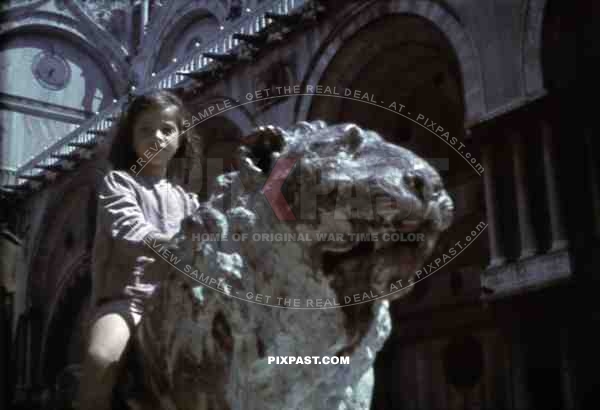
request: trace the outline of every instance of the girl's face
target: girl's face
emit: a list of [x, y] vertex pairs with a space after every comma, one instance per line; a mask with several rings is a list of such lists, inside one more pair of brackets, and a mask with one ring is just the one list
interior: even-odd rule
[[180, 131], [178, 125], [178, 110], [176, 106], [171, 106], [163, 109], [159, 108], [151, 108], [139, 114], [135, 122], [133, 129], [133, 143], [134, 149], [139, 158], [143, 159], [143, 163], [147, 162], [153, 166], [165, 167], [176, 152], [179, 147]]

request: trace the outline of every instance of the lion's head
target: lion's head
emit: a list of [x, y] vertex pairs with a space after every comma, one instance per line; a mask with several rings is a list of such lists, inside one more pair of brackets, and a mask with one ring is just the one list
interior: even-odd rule
[[[362, 129], [354, 124], [328, 125], [320, 120], [312, 123], [302, 122], [286, 130], [272, 127], [261, 128], [246, 139], [246, 144], [241, 148], [240, 174], [243, 185], [254, 192], [237, 198], [228, 197], [228, 202], [234, 209], [236, 204], [254, 204], [253, 208], [259, 218], [244, 228], [248, 231], [261, 232], [290, 232], [307, 234], [312, 240], [301, 243], [302, 251], [310, 256], [312, 268], [332, 280], [332, 284], [338, 293], [368, 290], [388, 294], [391, 282], [407, 286], [407, 281], [423, 264], [432, 251], [440, 233], [450, 226], [453, 214], [453, 205], [437, 171], [423, 159], [408, 150], [388, 142], [375, 132]], [[254, 195], [261, 186], [268, 205]], [[389, 298], [397, 297], [399, 293], [392, 293]], [[265, 246], [255, 245], [264, 252]], [[276, 191], [280, 188], [283, 196]]]

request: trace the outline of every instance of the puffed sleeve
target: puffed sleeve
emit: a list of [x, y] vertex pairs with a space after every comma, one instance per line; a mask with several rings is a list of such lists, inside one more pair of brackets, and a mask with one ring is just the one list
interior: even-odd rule
[[139, 201], [132, 186], [133, 181], [120, 171], [110, 171], [104, 178], [98, 193], [98, 223], [104, 227], [112, 238], [128, 246], [141, 246], [145, 237], [149, 235], [159, 235], [160, 231], [145, 219], [138, 201]]

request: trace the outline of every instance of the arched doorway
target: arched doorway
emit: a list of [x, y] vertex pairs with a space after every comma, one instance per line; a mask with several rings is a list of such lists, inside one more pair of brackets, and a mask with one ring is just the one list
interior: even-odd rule
[[[306, 114], [308, 120], [323, 120], [333, 123], [351, 122], [376, 131], [388, 140], [411, 150], [430, 161], [439, 171], [455, 203], [456, 215], [453, 227], [440, 239], [440, 246], [430, 261], [438, 257], [455, 243], [465, 238], [480, 222], [485, 220], [479, 199], [483, 196], [481, 178], [461, 153], [457, 152], [459, 144], [452, 145], [436, 131], [440, 127], [466, 146], [465, 125], [466, 119], [464, 74], [465, 68], [459, 60], [455, 48], [444, 32], [426, 18], [412, 14], [391, 14], [372, 21], [350, 36], [336, 50], [320, 76], [307, 76], [323, 87], [336, 88], [341, 97], [312, 96]], [[458, 257], [449, 261], [432, 276], [420, 281], [409, 297], [392, 303], [394, 326], [399, 326], [404, 317], [434, 306], [436, 295], [445, 294], [439, 290], [451, 287], [457, 299], [480, 289], [479, 275], [471, 273], [487, 264], [486, 240], [475, 241]], [[374, 400], [383, 408], [410, 406], [411, 394], [397, 395], [398, 368], [407, 368], [407, 356], [420, 348], [417, 341], [411, 341], [400, 347], [390, 339], [378, 356], [376, 364], [376, 383]], [[403, 325], [404, 329], [432, 326], [429, 317]], [[430, 366], [431, 357], [423, 358], [424, 365]], [[322, 47], [328, 54], [332, 49], [326, 44]], [[428, 386], [422, 385], [412, 390], [423, 390]], [[475, 156], [477, 151], [471, 147], [471, 154]], [[390, 363], [398, 363], [393, 369]]]
[[219, 29], [219, 22], [217, 18], [207, 10], [199, 10], [201, 11], [192, 12], [181, 18], [177, 23], [173, 25], [176, 29], [172, 30], [163, 40], [153, 68], [153, 72], [158, 72], [162, 70], [170, 64], [178, 60], [180, 61], [187, 55], [200, 47], [204, 47]]
[[[450, 158], [453, 150], [441, 139], [424, 126], [424, 121], [419, 114], [447, 130], [453, 136], [462, 137], [464, 118], [463, 90], [460, 69], [453, 50], [444, 35], [424, 18], [410, 15], [390, 15], [370, 23], [347, 41], [337, 52], [318, 81], [323, 86], [336, 87], [337, 91], [351, 90], [351, 98], [326, 98], [316, 96], [312, 98], [308, 115], [308, 119], [321, 119], [331, 122], [353, 122], [376, 131], [391, 141], [410, 149], [427, 158]], [[469, 165], [452, 156], [453, 174], [467, 169]], [[400, 105], [404, 106], [399, 116], [393, 107], [400, 109]]]
[[[332, 57], [317, 82], [324, 87], [335, 88], [345, 97], [350, 89], [352, 99], [312, 96], [306, 117], [311, 120], [321, 119], [330, 122], [353, 122], [376, 131], [388, 140], [411, 150], [430, 161], [439, 171], [455, 203], [456, 212], [453, 226], [441, 240], [441, 246], [446, 248], [457, 241], [465, 238], [485, 218], [477, 198], [482, 196], [482, 180], [467, 159], [457, 152], [459, 144], [451, 144], [436, 131], [440, 126], [458, 141], [465, 141], [465, 96], [463, 76], [464, 70], [448, 37], [430, 21], [422, 17], [410, 14], [391, 14], [373, 21], [348, 38]], [[460, 257], [448, 263], [445, 272], [457, 271], [463, 265], [486, 266], [486, 242], [477, 240]], [[429, 286], [428, 281], [423, 281], [416, 287]], [[476, 155], [476, 150], [472, 148], [471, 154]], [[424, 292], [412, 292], [423, 296]]]

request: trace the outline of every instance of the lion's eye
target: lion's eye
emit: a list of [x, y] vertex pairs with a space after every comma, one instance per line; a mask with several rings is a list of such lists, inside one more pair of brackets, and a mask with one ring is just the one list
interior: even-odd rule
[[416, 176], [415, 175], [413, 172], [409, 172], [404, 175], [404, 181], [408, 188], [415, 189], [417, 188]]

